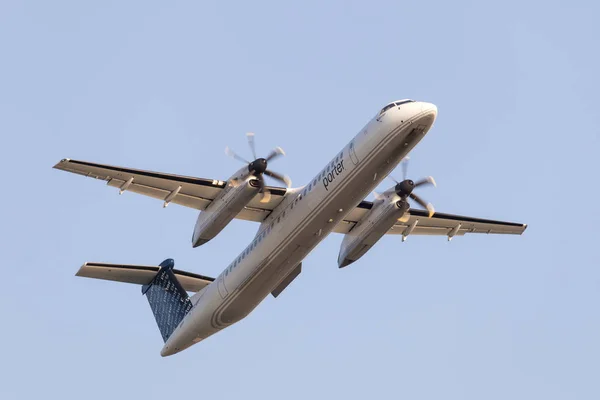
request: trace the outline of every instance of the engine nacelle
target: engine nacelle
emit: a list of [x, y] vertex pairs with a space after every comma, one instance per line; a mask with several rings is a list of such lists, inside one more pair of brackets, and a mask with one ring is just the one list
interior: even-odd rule
[[259, 185], [256, 179], [252, 176], [245, 180], [236, 182], [236, 184], [228, 183], [228, 185], [219, 196], [213, 200], [206, 210], [200, 212], [194, 230], [192, 240], [193, 247], [197, 247], [209, 241], [222, 231], [237, 214], [256, 196], [260, 189]]
[[371, 210], [354, 226], [350, 232], [346, 234], [342, 242], [338, 259], [338, 267], [342, 268], [354, 262], [364, 255], [394, 224], [400, 218], [408, 211], [409, 205], [406, 201], [402, 201], [395, 193], [380, 200], [374, 204]]

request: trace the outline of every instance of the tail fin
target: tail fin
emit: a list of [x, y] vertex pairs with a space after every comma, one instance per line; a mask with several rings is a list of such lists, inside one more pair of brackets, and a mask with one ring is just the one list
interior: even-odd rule
[[142, 286], [142, 294], [146, 295], [151, 308], [164, 341], [166, 342], [178, 325], [192, 308], [192, 304], [187, 294], [173, 272], [174, 263], [174, 259], [167, 259], [160, 264], [160, 269], [150, 283]]

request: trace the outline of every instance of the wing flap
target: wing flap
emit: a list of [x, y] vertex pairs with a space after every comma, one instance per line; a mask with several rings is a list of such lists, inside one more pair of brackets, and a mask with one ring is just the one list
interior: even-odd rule
[[[79, 270], [75, 276], [136, 284], [143, 285], [149, 284], [156, 275], [159, 270], [159, 266], [116, 264], [86, 262]], [[174, 269], [173, 271], [178, 280], [186, 291], [193, 292], [198, 292], [212, 282], [214, 278]]]
[[[416, 223], [410, 233], [412, 235], [420, 235], [461, 236], [467, 233], [508, 234], [521, 235], [527, 228], [527, 224], [485, 219], [437, 212], [429, 219], [426, 211], [411, 208], [408, 213], [408, 218], [405, 216], [395, 224], [386, 234], [392, 234], [403, 235], [408, 232], [409, 228]], [[354, 226], [373, 206], [373, 202], [363, 201], [354, 209], [334, 228], [334, 232], [347, 234]]]
[[[204, 198], [190, 195], [183, 193], [180, 190], [170, 202], [199, 210], [205, 210], [211, 202], [211, 200]], [[172, 192], [172, 191], [144, 185], [136, 183], [134, 180], [126, 190], [132, 192], [150, 197], [164, 201]], [[127, 182], [117, 179], [112, 179], [107, 182], [108, 186], [119, 188]]]
[[409, 220], [398, 221], [386, 234], [404, 234], [405, 231], [416, 222], [416, 226], [410, 235], [441, 235], [445, 236], [452, 235], [463, 235], [467, 233], [506, 234], [521, 235], [527, 228], [526, 224], [485, 219], [437, 212], [429, 219], [426, 211], [414, 209], [409, 209]]
[[172, 202], [200, 210], [204, 210], [225, 186], [226, 182], [200, 178], [127, 168], [68, 159], [62, 159], [54, 168], [81, 175], [107, 181], [108, 186], [119, 188], [162, 200], [166, 199], [171, 193], [177, 192]]

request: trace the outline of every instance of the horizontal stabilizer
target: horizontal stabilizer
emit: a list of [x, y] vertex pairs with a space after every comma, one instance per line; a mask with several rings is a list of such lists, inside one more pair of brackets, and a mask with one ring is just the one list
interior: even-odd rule
[[[86, 262], [75, 275], [77, 276], [143, 285], [149, 284], [159, 271], [159, 266], [132, 265], [122, 264], [115, 264]], [[198, 292], [212, 282], [214, 278], [204, 276], [184, 271], [173, 269], [172, 271], [184, 290], [191, 292]]]

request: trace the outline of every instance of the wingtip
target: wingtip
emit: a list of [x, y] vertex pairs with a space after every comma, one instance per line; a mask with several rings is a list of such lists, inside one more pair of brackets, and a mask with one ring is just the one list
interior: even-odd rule
[[67, 158], [63, 158], [65, 159], [62, 159], [52, 167], [58, 169], [59, 169], [60, 166], [65, 163], [67, 163], [72, 159]]

